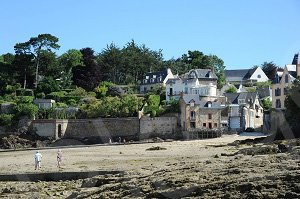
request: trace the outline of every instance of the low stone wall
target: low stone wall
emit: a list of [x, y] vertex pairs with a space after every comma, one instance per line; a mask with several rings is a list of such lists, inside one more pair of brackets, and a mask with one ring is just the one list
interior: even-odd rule
[[138, 118], [100, 118], [96, 119], [68, 120], [67, 128], [64, 133], [64, 138], [75, 138], [94, 137], [101, 138], [102, 142], [108, 142], [109, 138], [116, 142], [118, 137], [129, 139], [134, 139], [138, 136], [139, 130], [139, 122]]
[[34, 120], [32, 123], [32, 128], [35, 129], [37, 134], [41, 136], [50, 137], [57, 139], [61, 138], [70, 139], [79, 139], [77, 140], [87, 139], [92, 140], [93, 143], [107, 143], [110, 139], [114, 142], [119, 141], [120, 136], [123, 142], [123, 139], [130, 140], [138, 140], [147, 138], [155, 136], [164, 138], [167, 137], [172, 137], [173, 134], [180, 131], [178, 127], [178, 117], [174, 116], [167, 117], [159, 117], [153, 118], [147, 117], [143, 117], [139, 120], [138, 118], [109, 118], [87, 119], [54, 120]]
[[142, 139], [148, 138], [152, 136], [165, 137], [163, 136], [173, 134], [179, 130], [178, 127], [177, 122], [178, 124], [178, 118], [176, 117], [157, 117], [153, 118], [147, 117], [142, 117], [140, 120], [140, 133], [139, 138]]

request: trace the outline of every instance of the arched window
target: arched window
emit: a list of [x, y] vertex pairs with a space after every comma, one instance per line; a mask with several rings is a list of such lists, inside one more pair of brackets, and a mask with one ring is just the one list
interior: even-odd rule
[[289, 81], [288, 74], [286, 74], [285, 77], [285, 83], [288, 83]]

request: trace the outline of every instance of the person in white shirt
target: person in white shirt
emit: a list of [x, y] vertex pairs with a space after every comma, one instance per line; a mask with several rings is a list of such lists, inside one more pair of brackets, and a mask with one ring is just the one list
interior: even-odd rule
[[59, 167], [60, 169], [62, 160], [63, 157], [61, 149], [58, 149], [57, 156], [57, 167]]
[[35, 170], [42, 168], [41, 167], [42, 154], [38, 151], [36, 151], [36, 153], [34, 157], [35, 159]]

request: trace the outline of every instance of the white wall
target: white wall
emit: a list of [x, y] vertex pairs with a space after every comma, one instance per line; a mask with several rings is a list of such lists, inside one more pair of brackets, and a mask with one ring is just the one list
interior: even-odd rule
[[[269, 80], [265, 73], [263, 71], [260, 67], [257, 67], [257, 68], [250, 78], [250, 80], [257, 80], [257, 82], [264, 82]], [[258, 78], [258, 76], [259, 75], [262, 77]]]

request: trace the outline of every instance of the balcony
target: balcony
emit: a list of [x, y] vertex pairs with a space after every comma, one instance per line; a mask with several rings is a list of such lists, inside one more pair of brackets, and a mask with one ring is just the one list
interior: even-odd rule
[[187, 118], [191, 121], [195, 121], [196, 120], [196, 116], [192, 117]]

